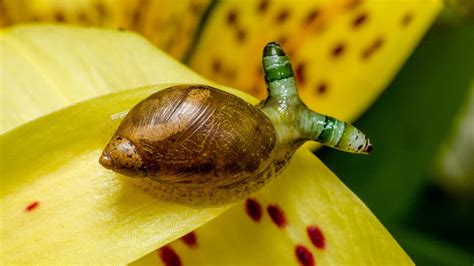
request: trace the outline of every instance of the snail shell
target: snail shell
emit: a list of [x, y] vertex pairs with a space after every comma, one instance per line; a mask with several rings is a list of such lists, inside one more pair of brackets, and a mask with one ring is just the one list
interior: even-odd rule
[[[172, 190], [166, 198], [174, 199], [176, 194], [182, 194], [189, 201], [209, 201], [202, 198], [228, 198], [229, 195], [216, 196], [211, 192], [221, 189], [227, 194], [234, 195], [253, 191], [249, 184], [262, 172], [268, 171], [276, 144], [275, 128], [268, 117], [256, 107], [233, 95], [211, 87], [202, 85], [178, 85], [159, 91], [137, 104], [126, 116], [100, 158], [100, 163], [105, 167], [131, 177], [147, 177], [167, 186], [166, 191]], [[233, 186], [239, 188], [240, 193], [228, 190]], [[248, 187], [234, 186], [245, 182]], [[198, 199], [193, 199], [191, 194], [199, 194]]]

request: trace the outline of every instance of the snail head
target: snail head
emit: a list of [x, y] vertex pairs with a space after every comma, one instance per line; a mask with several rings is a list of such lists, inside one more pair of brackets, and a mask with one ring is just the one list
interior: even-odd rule
[[107, 146], [104, 150], [99, 160], [100, 164], [104, 167], [115, 171], [128, 176], [146, 176], [146, 170], [144, 166], [142, 158], [138, 150], [134, 144], [128, 139], [124, 137], [118, 136], [114, 136]]

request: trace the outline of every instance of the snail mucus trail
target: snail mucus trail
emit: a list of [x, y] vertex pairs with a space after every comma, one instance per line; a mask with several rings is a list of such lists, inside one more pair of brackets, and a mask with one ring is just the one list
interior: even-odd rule
[[258, 105], [254, 106], [233, 95], [209, 86], [188, 84], [173, 86], [155, 93], [139, 103], [127, 114], [100, 157], [100, 162], [104, 167], [127, 176], [143, 178], [156, 194], [164, 199], [194, 204], [213, 204], [239, 200], [261, 188], [274, 176], [281, 171], [298, 147], [308, 140], [315, 140], [325, 145], [345, 151], [357, 153], [368, 153], [373, 148], [369, 140], [363, 133], [351, 125], [331, 117], [310, 110], [299, 98], [292, 68], [288, 58], [277, 43], [268, 43], [264, 49], [263, 56], [263, 68], [268, 90], [268, 97]]

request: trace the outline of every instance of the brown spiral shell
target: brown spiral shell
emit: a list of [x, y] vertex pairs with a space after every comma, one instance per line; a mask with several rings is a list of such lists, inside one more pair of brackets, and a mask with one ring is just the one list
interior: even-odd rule
[[[178, 85], [157, 92], [136, 105], [126, 116], [100, 158], [100, 163], [105, 167], [128, 176], [147, 177], [158, 182], [166, 198], [178, 199], [189, 197], [189, 193], [195, 194], [198, 199], [203, 193], [212, 198], [212, 193], [219, 189], [233, 193], [229, 188], [238, 188], [240, 184], [250, 186], [252, 180], [271, 167], [270, 159], [275, 148], [276, 136], [274, 127], [268, 117], [257, 108], [235, 96], [220, 90], [205, 85]], [[181, 196], [171, 195], [181, 192]], [[252, 188], [241, 188], [247, 190]]]

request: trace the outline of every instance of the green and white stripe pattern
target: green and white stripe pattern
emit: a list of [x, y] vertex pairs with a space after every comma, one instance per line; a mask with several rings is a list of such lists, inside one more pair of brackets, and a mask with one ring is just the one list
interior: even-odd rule
[[307, 140], [315, 140], [325, 145], [349, 152], [360, 153], [368, 153], [372, 150], [372, 146], [369, 140], [360, 130], [349, 124], [332, 117], [320, 114], [311, 110], [301, 101], [297, 92], [296, 82], [294, 76], [291, 64], [283, 49], [276, 43], [270, 43], [266, 45], [263, 54], [263, 68], [268, 90], [268, 98], [262, 102], [261, 107], [262, 111], [271, 119], [276, 129], [278, 142], [281, 144], [289, 144], [289, 145], [301, 143]]

